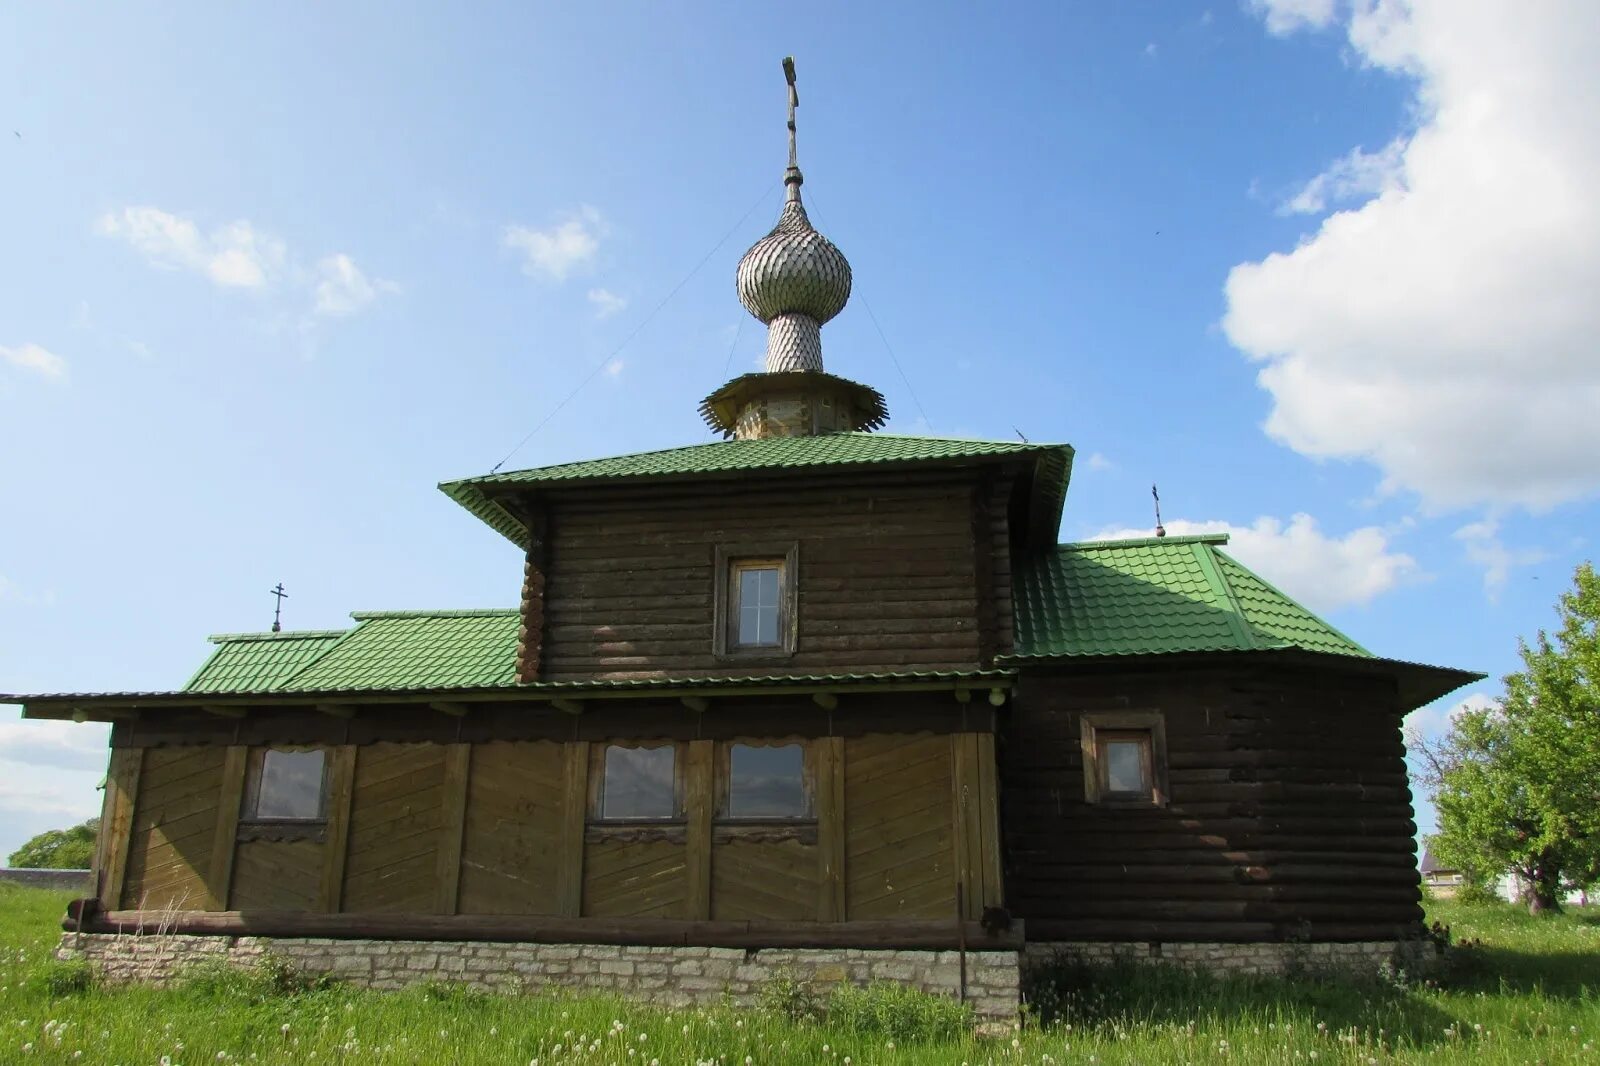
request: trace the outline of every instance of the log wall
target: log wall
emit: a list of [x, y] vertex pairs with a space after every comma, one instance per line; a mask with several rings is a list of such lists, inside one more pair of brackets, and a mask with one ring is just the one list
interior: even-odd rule
[[[1386, 682], [1304, 672], [1189, 672], [1181, 674], [1089, 674], [1025, 677], [999, 737], [1009, 907], [1026, 922], [1030, 940], [1226, 941], [1231, 940], [1391, 940], [1414, 929], [1422, 917], [1411, 804], [1395, 693]], [[1121, 809], [1085, 803], [1079, 720], [1084, 711], [1157, 710], [1164, 714], [1171, 798], [1166, 808]]]
[[[693, 493], [680, 488], [655, 495], [641, 488], [598, 490], [546, 498], [547, 534], [529, 557], [529, 572], [541, 574], [542, 599], [525, 584], [524, 645], [539, 647], [538, 676], [550, 680], [959, 669], [976, 667], [993, 637], [979, 638], [980, 597], [989, 600], [988, 617], [1009, 616], [1009, 605], [993, 602], [1002, 582], [989, 535], [991, 492], [978, 489], [973, 470], [943, 473], [899, 472], [887, 484], [885, 478], [736, 482]], [[795, 543], [799, 543], [795, 653], [777, 662], [722, 661], [713, 656], [715, 546]], [[982, 568], [974, 523], [984, 529]]]

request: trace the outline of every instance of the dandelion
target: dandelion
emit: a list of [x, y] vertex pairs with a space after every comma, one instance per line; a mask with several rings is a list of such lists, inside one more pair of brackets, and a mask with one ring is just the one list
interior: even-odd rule
[[290, 1023], [283, 1023], [280, 1027], [280, 1034], [286, 1037], [290, 1031]]

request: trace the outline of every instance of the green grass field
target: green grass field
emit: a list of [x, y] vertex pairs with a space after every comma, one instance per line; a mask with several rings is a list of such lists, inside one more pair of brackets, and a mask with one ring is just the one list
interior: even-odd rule
[[1250, 980], [1212, 981], [1163, 970], [1103, 971], [1065, 996], [1066, 1016], [995, 1040], [947, 1033], [951, 1012], [914, 995], [857, 995], [828, 1021], [798, 1023], [756, 1009], [654, 1010], [596, 997], [466, 995], [437, 987], [382, 994], [334, 986], [287, 991], [264, 975], [200, 976], [179, 989], [101, 988], [86, 984], [81, 968], [52, 960], [65, 895], [0, 885], [0, 1062], [160, 1064], [247, 1063], [567, 1064], [920, 1063], [1145, 1063], [1600, 1063], [1600, 912], [1535, 920], [1508, 907], [1477, 910], [1436, 903], [1431, 916], [1451, 924], [1457, 937], [1483, 941], [1460, 953], [1446, 988], [1404, 987], [1385, 981]]

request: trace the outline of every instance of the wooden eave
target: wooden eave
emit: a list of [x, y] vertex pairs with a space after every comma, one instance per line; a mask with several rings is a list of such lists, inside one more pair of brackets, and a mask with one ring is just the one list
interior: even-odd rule
[[116, 722], [155, 711], [201, 711], [224, 717], [240, 717], [256, 712], [284, 709], [313, 710], [345, 718], [375, 705], [420, 705], [459, 717], [482, 705], [535, 702], [567, 714], [579, 714], [590, 701], [677, 700], [686, 711], [715, 705], [716, 700], [735, 697], [804, 695], [820, 704], [837, 700], [848, 714], [848, 695], [917, 692], [949, 692], [962, 702], [982, 693], [993, 703], [1006, 701], [1016, 682], [1015, 669], [908, 674], [657, 679], [613, 682], [536, 682], [532, 684], [461, 689], [338, 690], [323, 692], [159, 692], [139, 693], [0, 695], [0, 703], [21, 704], [26, 719]]

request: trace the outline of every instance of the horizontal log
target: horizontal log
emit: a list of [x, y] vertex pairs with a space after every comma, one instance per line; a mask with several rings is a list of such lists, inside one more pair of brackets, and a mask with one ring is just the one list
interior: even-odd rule
[[[85, 914], [81, 931], [93, 933], [305, 937], [341, 939], [395, 939], [757, 948], [864, 948], [953, 949], [964, 941], [969, 950], [1017, 950], [1024, 941], [1022, 922], [1013, 921], [1010, 930], [992, 936], [981, 923], [937, 920], [814, 922], [792, 921], [692, 921], [668, 919], [618, 919], [493, 915], [369, 914], [326, 914], [264, 911], [166, 912], [124, 910]], [[64, 930], [77, 930], [77, 920], [70, 915], [62, 921]]]
[[1289, 940], [1318, 942], [1387, 941], [1416, 935], [1420, 931], [1421, 911], [1419, 907], [1415, 918], [1383, 922], [1314, 922], [1307, 926], [1284, 927], [1268, 922], [1166, 922], [1137, 919], [1114, 920], [1050, 919], [1028, 919], [1029, 943], [1039, 944], [1057, 941], [1236, 942], [1269, 942]]

